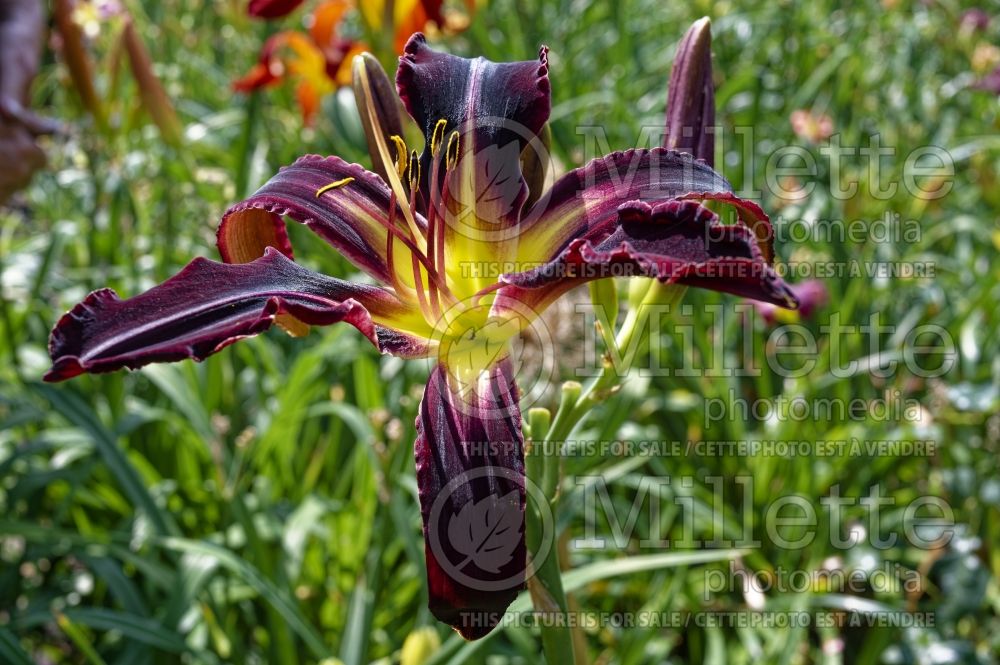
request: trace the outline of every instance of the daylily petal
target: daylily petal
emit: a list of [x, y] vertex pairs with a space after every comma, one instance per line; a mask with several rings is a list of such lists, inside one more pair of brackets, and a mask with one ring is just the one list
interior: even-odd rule
[[678, 197], [678, 199], [718, 201], [734, 208], [741, 223], [749, 228], [754, 233], [763, 258], [772, 266], [774, 262], [774, 233], [769, 217], [757, 203], [737, 196], [731, 192], [702, 192], [686, 194]]
[[[444, 19], [442, 15], [442, 0], [397, 0], [393, 3], [391, 20], [395, 35], [393, 44], [396, 52], [401, 54], [409, 37], [414, 33], [423, 30], [429, 20], [435, 22], [438, 27], [444, 27]], [[360, 3], [360, 9], [363, 20], [374, 33], [382, 31], [386, 16], [386, 9], [385, 0], [366, 0]]]
[[711, 59], [711, 21], [706, 17], [694, 23], [684, 36], [678, 47], [669, 82], [669, 97], [666, 107], [664, 147], [689, 152], [712, 165], [714, 158], [714, 137], [715, 103]]
[[[518, 221], [528, 192], [520, 168], [520, 155], [528, 143], [535, 140], [548, 118], [550, 108], [547, 51], [543, 46], [538, 61], [495, 63], [479, 58], [470, 60], [435, 51], [427, 46], [424, 35], [417, 33], [407, 42], [396, 76], [400, 99], [426, 136], [422, 162], [421, 191], [429, 215], [435, 214], [446, 220], [446, 245], [455, 261], [483, 259], [504, 260], [516, 246]], [[432, 154], [453, 164], [448, 174], [445, 168], [432, 169]], [[433, 195], [447, 182], [449, 195], [436, 202]], [[434, 172], [439, 172], [439, 182], [431, 183]], [[450, 143], [454, 148], [454, 157], [448, 158]]]
[[307, 81], [301, 81], [296, 87], [296, 98], [300, 108], [304, 124], [307, 128], [312, 126], [315, 115], [319, 108], [321, 101], [322, 93]]
[[475, 133], [475, 142], [482, 147], [495, 144], [502, 146], [516, 140], [522, 149], [531, 136], [537, 135], [548, 118], [550, 107], [550, 87], [548, 78], [547, 49], [541, 49], [538, 61], [494, 63], [483, 58], [468, 59], [437, 51], [429, 47], [423, 34], [417, 32], [408, 41], [397, 72], [397, 84], [400, 96], [407, 110], [424, 132], [428, 147], [437, 121], [444, 118], [448, 124], [447, 131], [458, 130], [465, 123], [471, 124], [466, 130]]
[[[335, 33], [331, 33], [321, 40], [317, 39], [317, 33], [308, 34], [297, 31], [283, 31], [269, 37], [263, 45], [257, 62], [245, 76], [233, 82], [233, 89], [239, 92], [248, 92], [275, 84], [287, 76], [297, 81], [296, 92], [304, 122], [307, 126], [311, 124], [323, 96], [333, 91], [337, 86], [349, 84], [349, 70], [344, 66], [349, 57], [363, 50], [363, 46], [351, 40], [338, 38]], [[326, 33], [320, 29], [320, 37]]]
[[198, 257], [172, 278], [138, 296], [122, 301], [112, 289], [96, 290], [59, 320], [52, 332], [48, 348], [54, 365], [44, 377], [46, 381], [61, 381], [85, 372], [100, 373], [127, 367], [133, 369], [152, 362], [169, 362], [188, 358], [203, 359], [235, 341], [267, 330], [280, 314], [308, 324], [325, 325], [345, 321], [357, 327], [380, 351], [420, 357], [429, 351], [429, 345], [413, 336], [383, 330], [382, 323], [412, 319], [411, 309], [385, 289], [326, 277], [302, 267], [272, 248], [267, 250], [262, 258], [247, 264], [229, 265]]
[[430, 376], [420, 408], [415, 446], [416, 469], [424, 528], [430, 610], [435, 616], [458, 630], [468, 640], [488, 634], [524, 585], [526, 565], [524, 534], [524, 513], [525, 499], [523, 441], [517, 389], [509, 359], [505, 357], [481, 375], [473, 386], [454, 377], [446, 366], [439, 364]]
[[614, 152], [568, 173], [556, 181], [553, 186], [524, 217], [518, 256], [520, 263], [537, 263], [553, 260], [575, 239], [609, 234], [617, 222], [619, 205], [634, 200], [658, 201], [690, 195], [694, 198], [706, 198], [718, 195], [727, 195], [733, 190], [728, 181], [702, 161], [698, 161], [689, 154], [658, 148]]
[[303, 0], [251, 0], [248, 4], [248, 14], [254, 17], [268, 19], [280, 18], [287, 15], [293, 11], [305, 1]]
[[[348, 46], [341, 51], [332, 45], [328, 50], [322, 49], [305, 34], [298, 32], [286, 33], [286, 44], [291, 53], [285, 57], [284, 63], [290, 73], [298, 82], [296, 93], [305, 126], [311, 126], [323, 96], [335, 90], [335, 77]], [[332, 67], [334, 76], [329, 76]]]
[[562, 294], [574, 287], [596, 279], [621, 276], [654, 277], [665, 283], [679, 284], [725, 292], [790, 308], [798, 306], [795, 295], [764, 259], [752, 232], [743, 225], [722, 225], [715, 213], [695, 201], [671, 200], [652, 206], [639, 200], [620, 206], [614, 230], [602, 238], [584, 237], [573, 239], [556, 259], [532, 270], [502, 276], [500, 282], [509, 285], [499, 288], [493, 311], [501, 316], [506, 312], [522, 317], [526, 309], [537, 314]]
[[823, 280], [812, 279], [806, 281], [790, 285], [791, 290], [800, 303], [796, 312], [788, 312], [769, 303], [757, 301], [751, 301], [754, 308], [767, 325], [772, 325], [777, 322], [784, 323], [794, 323], [800, 320], [810, 318], [814, 311], [827, 303], [829, 295]]
[[[390, 189], [379, 177], [356, 164], [350, 164], [339, 158], [307, 155], [281, 170], [248, 199], [232, 207], [225, 213], [218, 231], [218, 246], [223, 259], [229, 263], [250, 261], [260, 256], [268, 245], [275, 246], [285, 254], [291, 255], [284, 229], [283, 215], [308, 226], [360, 269], [384, 283], [392, 283], [390, 269], [386, 261], [387, 231]], [[406, 272], [410, 272], [408, 251], [397, 243], [396, 261], [405, 260]]]
[[312, 13], [312, 24], [308, 30], [313, 43], [325, 57], [325, 74], [327, 79], [338, 87], [350, 84], [351, 79], [350, 64], [353, 58], [366, 50], [365, 44], [339, 36], [338, 28], [344, 17], [355, 6], [351, 0], [329, 0], [317, 6]]

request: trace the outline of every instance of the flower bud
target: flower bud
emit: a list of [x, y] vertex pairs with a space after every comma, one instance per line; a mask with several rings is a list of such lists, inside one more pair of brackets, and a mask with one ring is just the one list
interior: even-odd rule
[[715, 106], [711, 59], [711, 21], [706, 17], [695, 22], [680, 42], [669, 80], [665, 122], [664, 147], [688, 152], [712, 165], [714, 161], [714, 138]]
[[[371, 53], [363, 53], [354, 58], [352, 65], [353, 87], [357, 104], [374, 169], [382, 178], [388, 180], [379, 150], [375, 132], [380, 132], [385, 143], [389, 143], [391, 137], [404, 135], [400, 117], [399, 102], [395, 87], [377, 59]], [[368, 111], [369, 105], [374, 109], [374, 116], [378, 119], [379, 127], [374, 127]]]
[[437, 633], [433, 628], [425, 626], [416, 629], [407, 635], [401, 651], [401, 665], [421, 665], [429, 660], [441, 646], [441, 642]]

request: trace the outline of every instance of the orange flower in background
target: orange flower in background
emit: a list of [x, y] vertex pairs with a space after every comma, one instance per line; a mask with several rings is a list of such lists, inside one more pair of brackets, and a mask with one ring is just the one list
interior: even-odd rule
[[348, 0], [330, 0], [319, 5], [311, 16], [311, 26], [308, 32], [288, 30], [277, 33], [265, 42], [258, 61], [247, 75], [233, 82], [234, 90], [247, 92], [274, 85], [285, 79], [292, 79], [296, 85], [296, 95], [305, 124], [311, 124], [323, 96], [351, 81], [350, 62], [353, 57], [367, 49], [362, 43], [340, 37], [337, 27], [352, 5]]
[[[394, 31], [393, 47], [396, 54], [402, 53], [405, 44], [411, 34], [425, 30], [429, 21], [442, 29], [453, 28], [464, 29], [459, 28], [453, 14], [449, 14], [450, 23], [442, 12], [443, 0], [397, 0], [393, 5], [392, 27]], [[363, 0], [359, 7], [363, 21], [374, 31], [380, 31], [385, 29], [386, 8], [384, 0]], [[474, 3], [469, 2], [470, 11]]]
[[[308, 32], [295, 30], [281, 31], [265, 42], [257, 62], [247, 74], [233, 83], [233, 88], [240, 92], [247, 92], [275, 85], [288, 78], [296, 84], [296, 94], [304, 122], [310, 126], [323, 96], [351, 82], [350, 63], [354, 56], [371, 49], [363, 42], [341, 36], [338, 29], [346, 15], [357, 7], [363, 22], [374, 33], [392, 31], [392, 44], [397, 55], [411, 34], [425, 29], [431, 24], [448, 33], [464, 30], [475, 7], [475, 0], [466, 0], [467, 14], [443, 10], [443, 0], [395, 0], [392, 17], [386, 17], [385, 0], [365, 0], [357, 4], [352, 0], [330, 0], [318, 4], [307, 19]], [[273, 19], [288, 15], [302, 4], [303, 0], [250, 0], [247, 13], [256, 18]]]

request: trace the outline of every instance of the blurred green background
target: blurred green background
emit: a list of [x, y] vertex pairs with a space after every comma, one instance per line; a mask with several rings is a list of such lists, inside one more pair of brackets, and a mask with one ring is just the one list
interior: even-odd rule
[[[739, 145], [728, 146], [719, 168], [737, 184], [763, 189], [766, 160], [779, 145], [801, 145], [819, 160], [816, 190], [804, 201], [762, 197], [778, 226], [829, 220], [879, 220], [889, 212], [919, 223], [918, 239], [779, 242], [778, 256], [801, 265], [852, 260], [935, 265], [934, 278], [836, 277], [826, 280], [830, 303], [802, 322], [819, 340], [818, 363], [804, 376], [634, 377], [589, 420], [576, 438], [598, 440], [933, 440], [935, 455], [675, 456], [573, 456], [567, 459], [559, 524], [575, 607], [582, 612], [722, 612], [764, 607], [774, 611], [870, 613], [914, 609], [933, 616], [933, 627], [791, 626], [622, 627], [606, 623], [576, 633], [592, 663], [989, 663], [1000, 657], [1000, 397], [1000, 226], [1000, 106], [995, 95], [969, 86], [1000, 62], [1000, 6], [986, 29], [960, 29], [963, 6], [956, 2], [666, 2], [662, 0], [491, 0], [478, 9], [468, 30], [437, 42], [453, 52], [504, 60], [532, 58], [542, 42], [551, 48], [553, 150], [560, 170], [581, 164], [585, 126], [603, 126], [612, 150], [635, 146], [640, 126], [660, 125], [673, 52], [686, 27], [702, 14], [712, 17], [719, 125], [754, 128], [752, 172]], [[303, 128], [290, 86], [247, 97], [230, 91], [274, 26], [247, 19], [242, 2], [165, 2], [128, 5], [185, 130], [182, 148], [168, 145], [141, 108], [135, 81], [96, 70], [98, 91], [115, 91], [114, 131], [101, 134], [81, 107], [59, 55], [49, 55], [34, 89], [39, 107], [72, 125], [68, 136], [48, 144], [49, 168], [0, 214], [0, 661], [48, 663], [543, 663], [537, 629], [506, 627], [482, 642], [464, 644], [428, 614], [412, 456], [413, 422], [427, 368], [379, 356], [352, 328], [334, 326], [297, 341], [275, 331], [230, 347], [202, 364], [187, 362], [42, 386], [48, 332], [60, 314], [96, 287], [133, 295], [172, 274], [196, 255], [215, 258], [214, 231], [221, 212], [300, 154], [315, 152], [368, 161], [349, 88], [326, 98], [313, 128]], [[729, 561], [648, 563], [643, 516], [625, 547], [595, 552], [570, 546], [588, 527], [577, 479], [600, 475], [622, 519], [637, 502], [643, 477], [691, 477], [659, 497], [661, 534], [674, 540], [690, 519], [696, 538], [711, 542], [720, 532], [709, 510], [712, 490], [722, 477], [726, 526], [748, 513], [761, 516], [777, 496], [800, 495], [817, 505], [838, 484], [842, 496], [866, 497], [874, 486], [897, 503], [884, 514], [884, 530], [901, 534], [903, 507], [920, 495], [940, 496], [954, 510], [957, 535], [945, 546], [836, 547], [823, 532], [808, 549], [790, 550], [764, 540], [748, 554], [707, 547], [753, 571], [881, 568], [898, 565], [921, 576], [919, 592], [871, 589], [855, 594], [821, 588], [751, 597], [736, 590], [705, 595], [706, 570], [729, 570]], [[795, 133], [789, 116], [799, 109], [827, 117], [845, 145], [864, 146], [875, 132], [902, 157], [919, 146], [941, 146], [956, 160], [953, 191], [937, 201], [914, 198], [903, 188], [885, 200], [872, 195], [867, 160], [847, 159], [842, 178], [861, 182], [857, 196], [836, 200], [818, 143]], [[898, 359], [907, 331], [924, 324], [941, 325], [956, 344], [958, 359], [945, 375], [926, 380], [902, 368], [884, 378], [870, 372], [870, 339], [841, 334], [843, 358], [862, 360], [861, 370], [843, 379], [830, 371], [828, 321], [864, 325], [876, 311], [893, 331], [881, 336], [877, 348]], [[659, 353], [663, 367], [728, 360], [765, 367], [767, 327], [756, 318], [757, 343], [747, 350], [733, 298], [691, 290], [694, 359], [667, 324]], [[731, 395], [752, 399], [916, 400], [920, 418], [773, 419], [729, 418], [706, 427], [705, 404]], [[290, 225], [297, 258], [331, 275], [349, 276], [352, 267], [304, 229]], [[882, 178], [899, 181], [904, 165], [901, 157], [885, 160]], [[867, 525], [862, 507], [847, 508], [845, 529]], [[736, 491], [740, 476], [754, 478], [752, 495]], [[113, 51], [110, 35], [98, 34], [94, 49]], [[543, 403], [555, 405], [559, 385], [552, 384]], [[610, 537], [612, 526], [603, 519], [592, 528]], [[301, 12], [281, 25], [300, 25]]]

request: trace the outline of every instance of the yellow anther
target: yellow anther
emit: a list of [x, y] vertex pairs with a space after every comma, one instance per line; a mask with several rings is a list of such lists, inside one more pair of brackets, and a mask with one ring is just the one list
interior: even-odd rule
[[392, 135], [390, 139], [394, 144], [396, 151], [396, 171], [402, 178], [406, 171], [408, 163], [408, 157], [409, 153], [404, 139], [398, 135]]
[[327, 191], [344, 186], [355, 180], [354, 176], [345, 178], [332, 182], [322, 187], [317, 191], [315, 196], [318, 198]]
[[422, 167], [417, 153], [414, 149], [410, 154], [409, 163], [409, 182], [411, 189], [416, 190], [419, 186]]
[[447, 124], [447, 120], [442, 118], [438, 120], [432, 133], [431, 142], [431, 156], [436, 157], [439, 151], [444, 138], [444, 135]]
[[445, 152], [446, 170], [452, 170], [457, 164], [460, 153], [460, 137], [458, 131], [453, 131], [449, 137]]

